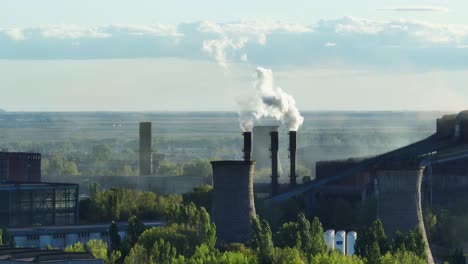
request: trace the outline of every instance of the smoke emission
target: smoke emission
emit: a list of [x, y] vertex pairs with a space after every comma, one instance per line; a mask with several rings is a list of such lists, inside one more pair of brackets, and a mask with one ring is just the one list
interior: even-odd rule
[[281, 122], [287, 126], [289, 130], [297, 131], [302, 124], [304, 120], [296, 106], [294, 98], [279, 87], [274, 85], [273, 73], [271, 69], [266, 69], [261, 67], [257, 67], [257, 81], [255, 85], [257, 91], [255, 97], [251, 101], [240, 103], [241, 108], [240, 113], [240, 125], [243, 131], [251, 131], [254, 125], [266, 118], [273, 118]]

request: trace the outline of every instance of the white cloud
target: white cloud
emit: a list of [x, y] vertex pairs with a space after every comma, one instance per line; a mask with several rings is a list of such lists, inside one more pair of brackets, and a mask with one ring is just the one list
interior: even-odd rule
[[128, 24], [116, 24], [118, 25], [113, 25], [109, 27], [112, 30], [117, 30], [122, 31], [130, 35], [148, 35], [153, 36], [174, 37], [181, 37], [184, 35], [177, 31], [177, 25], [168, 25], [158, 24], [150, 25]]
[[437, 12], [444, 13], [449, 12], [449, 9], [444, 7], [432, 7], [418, 6], [420, 7], [415, 6], [413, 7], [401, 7], [387, 8], [379, 9], [383, 11], [403, 12]]
[[240, 60], [243, 62], [247, 62], [248, 61], [248, 57], [246, 53], [242, 53], [240, 57]]
[[40, 27], [40, 34], [45, 38], [68, 39], [94, 38], [106, 38], [111, 37], [111, 34], [103, 31], [102, 28], [96, 27], [87, 27], [72, 25], [49, 25]]
[[26, 38], [22, 29], [16, 28], [12, 28], [4, 31], [5, 34], [10, 38], [17, 41], [21, 41], [26, 39]]
[[[402, 19], [382, 21], [350, 17], [344, 17], [339, 19], [322, 20], [311, 26], [275, 22], [245, 21], [230, 23], [196, 22], [173, 25], [154, 24], [112, 25], [97, 27], [88, 27], [72, 25], [55, 25], [31, 28], [14, 28], [1, 30], [0, 39], [0, 58], [13, 59], [17, 58], [54, 59], [66, 58], [70, 59], [165, 57], [200, 59], [209, 58], [225, 68], [233, 63], [242, 62], [247, 58], [250, 63], [272, 67], [276, 65], [299, 66], [310, 66], [327, 65], [331, 63], [400, 68], [401, 65], [420, 69], [429, 68], [464, 68], [468, 66], [468, 24], [444, 24]], [[81, 43], [80, 53], [69, 44], [74, 42]], [[23, 40], [22, 45], [12, 45], [10, 39]], [[43, 49], [51, 44], [55, 49]], [[50, 52], [59, 47], [59, 52]], [[334, 52], [329, 52], [328, 48], [333, 48]]]

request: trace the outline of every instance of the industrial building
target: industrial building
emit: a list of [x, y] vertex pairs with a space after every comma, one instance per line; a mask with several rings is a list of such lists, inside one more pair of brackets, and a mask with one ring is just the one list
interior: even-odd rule
[[0, 247], [0, 264], [41, 263], [68, 264], [102, 264], [105, 262], [103, 260], [94, 258], [93, 255], [87, 252], [79, 253], [67, 253], [60, 250], [47, 250], [35, 248], [4, 248]]
[[316, 179], [294, 189], [286, 191], [272, 198], [272, 202], [279, 202], [302, 194], [312, 212], [318, 205], [314, 202], [321, 196], [344, 198], [349, 201], [355, 201], [359, 203], [371, 197], [376, 200], [377, 213], [375, 217], [382, 221], [387, 234], [391, 237], [398, 231], [406, 232], [416, 227], [420, 228], [426, 241], [426, 254], [428, 263], [434, 263], [426, 236], [424, 224], [422, 217], [422, 207], [436, 205], [450, 208], [455, 200], [468, 199], [468, 111], [464, 111], [454, 115], [447, 115], [438, 119], [436, 123], [436, 133], [423, 140], [378, 156], [343, 160], [316, 162]]
[[[98, 239], [110, 244], [109, 232], [109, 224], [95, 224], [91, 225], [73, 225], [51, 226], [35, 226], [20, 228], [9, 228], [8, 230], [16, 247], [21, 247], [44, 248], [47, 246], [51, 246], [54, 248], [63, 249], [68, 246], [79, 242], [86, 244], [89, 240]], [[118, 222], [117, 225], [121, 239], [123, 240], [127, 237], [128, 222]], [[144, 222], [145, 226], [149, 228], [154, 227], [162, 226], [163, 222]]]
[[0, 201], [0, 226], [13, 227], [24, 227], [38, 225], [69, 225], [78, 224], [79, 219], [78, 214], [78, 197], [79, 187], [77, 184], [57, 183], [51, 183], [41, 182], [41, 155], [37, 153], [20, 153], [0, 152]]
[[0, 183], [11, 182], [41, 182], [41, 154], [37, 153], [29, 153], [7, 152], [0, 152]]

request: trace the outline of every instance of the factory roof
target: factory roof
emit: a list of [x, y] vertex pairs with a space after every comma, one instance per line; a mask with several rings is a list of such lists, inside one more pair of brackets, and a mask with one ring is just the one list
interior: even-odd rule
[[237, 160], [220, 160], [218, 161], [211, 161], [211, 164], [229, 165], [237, 165], [254, 164], [255, 162], [255, 161]]
[[67, 253], [60, 250], [43, 250], [35, 248], [14, 248], [0, 247], [0, 263], [2, 260], [11, 262], [26, 263], [44, 263], [65, 261], [82, 260], [87, 260], [93, 263], [102, 263], [102, 260], [95, 259], [91, 254], [86, 252], [80, 253]]
[[[102, 224], [78, 225], [73, 225], [51, 226], [40, 226], [17, 228], [8, 228], [8, 232], [12, 235], [39, 234], [50, 234], [59, 232], [64, 233], [72, 233], [84, 231], [89, 232], [100, 232], [108, 230], [110, 223], [100, 223]], [[158, 221], [154, 221], [152, 222], [144, 222], [146, 227], [156, 227], [163, 226], [165, 223]], [[119, 229], [126, 229], [128, 226], [128, 222], [118, 222], [117, 225]]]
[[58, 188], [56, 187], [77, 188], [79, 184], [67, 183], [43, 182], [42, 182], [3, 182], [5, 183], [0, 183], [0, 191], [26, 190], [49, 189]]

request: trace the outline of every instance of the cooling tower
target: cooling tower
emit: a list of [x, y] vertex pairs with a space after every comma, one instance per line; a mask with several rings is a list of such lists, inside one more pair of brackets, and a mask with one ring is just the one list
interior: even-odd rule
[[[274, 131], [278, 131], [278, 126], [255, 126], [253, 129], [253, 140], [252, 138], [253, 145], [252, 158], [255, 162], [255, 168], [258, 172], [258, 170], [266, 168], [270, 169], [271, 165], [270, 154], [270, 132]], [[282, 172], [281, 163], [278, 160], [278, 170], [281, 175]]]
[[279, 145], [279, 138], [278, 131], [272, 131], [271, 133], [270, 131], [271, 142], [270, 146], [271, 154], [271, 185], [272, 189], [271, 192], [272, 196], [277, 195], [279, 192], [279, 180], [278, 165], [279, 159], [278, 155]]
[[139, 170], [140, 176], [149, 175], [153, 175], [153, 163], [152, 140], [152, 133], [151, 122], [140, 122], [139, 129]]
[[251, 227], [250, 219], [251, 215], [255, 215], [255, 210], [253, 188], [254, 164], [256, 163], [252, 161], [212, 161], [213, 177], [213, 192], [211, 217], [216, 226], [217, 236], [220, 242], [232, 243], [233, 242], [246, 242], [249, 238]]
[[290, 131], [289, 134], [289, 143], [290, 171], [290, 187], [293, 188], [296, 186], [297, 182], [296, 161], [297, 140], [297, 132], [295, 131]]

